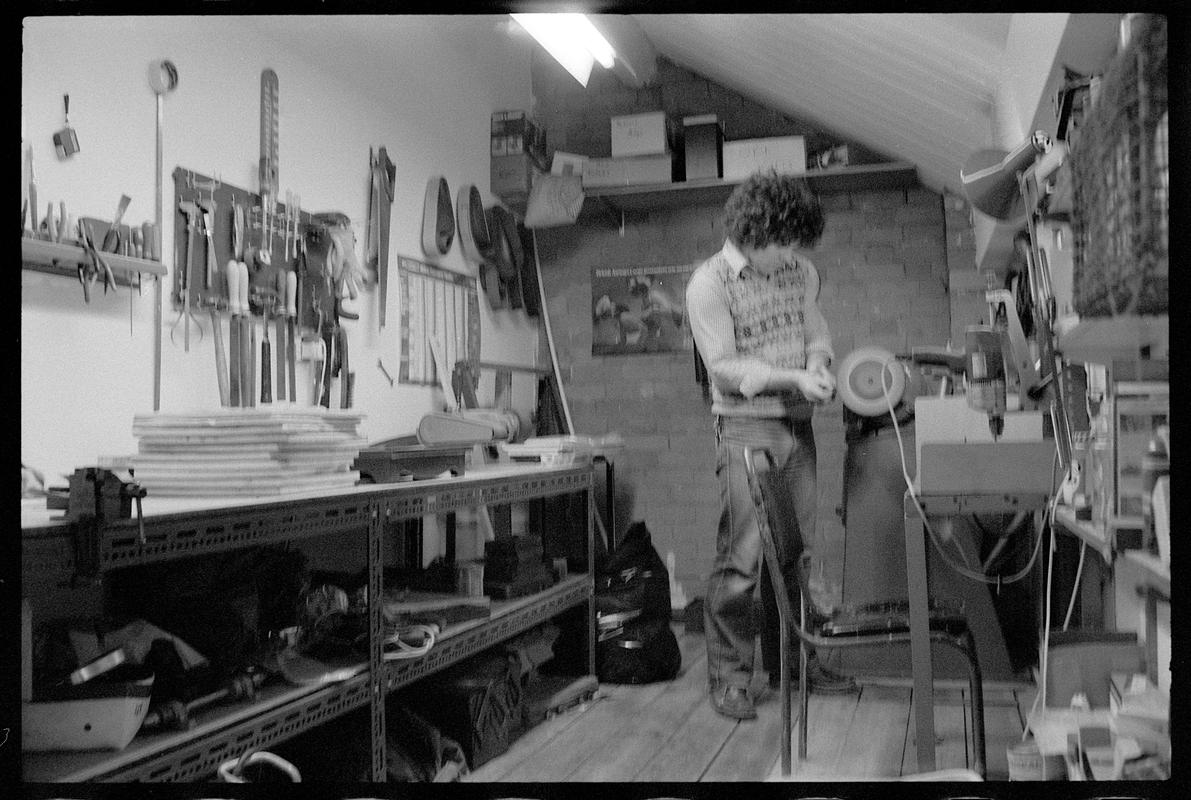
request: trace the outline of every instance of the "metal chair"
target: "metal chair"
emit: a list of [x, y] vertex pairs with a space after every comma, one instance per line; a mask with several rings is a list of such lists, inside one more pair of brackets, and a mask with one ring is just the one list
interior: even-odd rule
[[[773, 460], [769, 450], [746, 448], [745, 457], [747, 475], [760, 531], [763, 563], [775, 596], [780, 628], [780, 698], [782, 717], [782, 775], [791, 773], [791, 704], [788, 662], [791, 631], [799, 639], [799, 699], [800, 707], [798, 752], [800, 761], [806, 759], [809, 687], [806, 676], [809, 650], [882, 645], [910, 644], [908, 601], [875, 602], [840, 608], [828, 616], [813, 614], [808, 626], [807, 587], [801, 584], [799, 616], [795, 616], [772, 530], [798, 525], [790, 495], [773, 480]], [[968, 659], [975, 770], [983, 778], [986, 771], [984, 720], [981, 674], [973, 636], [960, 605], [932, 600], [930, 610], [930, 641], [946, 644], [959, 650]]]

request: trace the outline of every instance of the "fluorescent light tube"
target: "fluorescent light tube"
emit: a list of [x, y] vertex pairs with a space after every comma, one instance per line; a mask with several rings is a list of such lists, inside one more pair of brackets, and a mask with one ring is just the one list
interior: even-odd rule
[[605, 68], [610, 68], [614, 65], [615, 51], [585, 15], [577, 13], [511, 13], [512, 18], [528, 32], [565, 68], [586, 88], [593, 64], [597, 61]]

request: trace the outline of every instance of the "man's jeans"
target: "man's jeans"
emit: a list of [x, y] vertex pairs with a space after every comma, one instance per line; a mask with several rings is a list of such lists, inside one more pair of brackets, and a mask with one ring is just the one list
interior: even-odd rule
[[[767, 449], [774, 458], [774, 474], [787, 486], [798, 522], [772, 530], [794, 609], [798, 607], [799, 595], [796, 569], [805, 543], [814, 543], [816, 509], [816, 451], [811, 421], [717, 417], [715, 423], [717, 450], [716, 471], [720, 486], [721, 510], [716, 543], [716, 555], [706, 594], [705, 615], [709, 683], [713, 689], [726, 684], [747, 687], [753, 671], [755, 635], [753, 604], [761, 568], [761, 543], [755, 508], [750, 495], [744, 459], [744, 448]], [[766, 621], [761, 632], [763, 664], [770, 672], [777, 670], [779, 656], [777, 610], [767, 576], [762, 597]]]

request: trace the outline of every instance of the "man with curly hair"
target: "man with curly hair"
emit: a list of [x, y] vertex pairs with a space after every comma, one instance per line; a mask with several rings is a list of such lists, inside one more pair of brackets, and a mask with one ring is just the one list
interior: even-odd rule
[[[735, 719], [751, 719], [757, 715], [749, 687], [753, 671], [755, 634], [753, 598], [761, 572], [759, 532], [743, 463], [745, 447], [769, 449], [797, 512], [797, 523], [779, 545], [796, 609], [798, 587], [806, 588], [803, 542], [813, 543], [816, 517], [816, 453], [811, 419], [814, 406], [832, 399], [836, 382], [829, 370], [833, 355], [830, 333], [817, 303], [821, 280], [812, 262], [796, 248], [811, 248], [821, 237], [825, 219], [818, 200], [799, 177], [771, 172], [751, 175], [732, 193], [725, 206], [727, 240], [721, 250], [697, 268], [688, 282], [686, 302], [693, 338], [710, 377], [721, 506], [716, 543], [716, 555], [704, 598], [710, 701], [718, 713]], [[776, 605], [767, 579], [761, 589], [766, 623], [762, 627], [762, 660], [772, 686], [780, 679]], [[812, 654], [808, 676], [812, 690], [828, 694], [855, 690], [852, 679], [829, 672]]]

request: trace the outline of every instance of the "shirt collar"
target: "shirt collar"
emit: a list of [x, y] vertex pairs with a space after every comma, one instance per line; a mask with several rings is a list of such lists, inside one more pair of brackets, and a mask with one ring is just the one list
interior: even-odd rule
[[[732, 270], [734, 277], [739, 279], [744, 269], [750, 265], [749, 258], [730, 240], [726, 240], [721, 252], [721, 254]], [[798, 253], [794, 253], [788, 263], [792, 267], [796, 267], [800, 261], [800, 257]]]
[[739, 278], [743, 270], [749, 263], [747, 258], [735, 244], [730, 240], [726, 240], [723, 248], [721, 252], [724, 258], [732, 270], [735, 277]]

